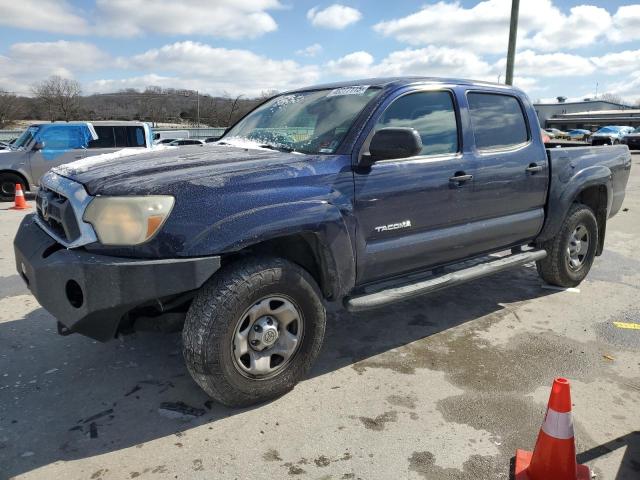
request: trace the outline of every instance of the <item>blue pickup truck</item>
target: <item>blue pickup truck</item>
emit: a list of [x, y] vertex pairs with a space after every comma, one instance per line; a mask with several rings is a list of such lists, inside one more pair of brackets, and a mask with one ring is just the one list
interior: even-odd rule
[[288, 92], [266, 100], [229, 129], [219, 141], [205, 146], [139, 154], [123, 162], [116, 160], [62, 165], [44, 175], [37, 197], [37, 213], [24, 218], [15, 240], [16, 268], [42, 306], [57, 317], [61, 335], [76, 332], [103, 341], [134, 330], [182, 330], [184, 359], [195, 381], [214, 399], [229, 406], [251, 405], [285, 393], [304, 377], [320, 350], [325, 330], [325, 305], [334, 301], [352, 312], [376, 308], [535, 261], [543, 281], [566, 288], [580, 284], [603, 249], [607, 220], [621, 209], [632, 161], [627, 146], [544, 148], [536, 115], [528, 98], [520, 90], [504, 85], [435, 78], [384, 78], [319, 86]]

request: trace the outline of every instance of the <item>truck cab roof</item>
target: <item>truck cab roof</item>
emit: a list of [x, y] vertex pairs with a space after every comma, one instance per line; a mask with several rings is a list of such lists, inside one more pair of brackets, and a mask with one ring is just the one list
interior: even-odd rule
[[516, 87], [498, 83], [455, 78], [427, 77], [423, 76], [404, 76], [402, 77], [377, 77], [320, 84], [308, 87], [292, 90], [285, 93], [292, 93], [312, 90], [331, 89], [354, 86], [374, 86], [386, 89], [393, 89], [416, 84], [435, 84], [460, 85], [499, 88], [507, 90], [514, 90], [521, 91]]

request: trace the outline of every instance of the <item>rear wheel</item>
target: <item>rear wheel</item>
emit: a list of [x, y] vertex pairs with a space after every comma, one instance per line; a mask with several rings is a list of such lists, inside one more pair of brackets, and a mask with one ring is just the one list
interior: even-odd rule
[[245, 259], [220, 271], [201, 288], [188, 311], [183, 332], [183, 351], [189, 372], [202, 389], [217, 401], [227, 406], [240, 407], [262, 402], [284, 394], [306, 375], [320, 350], [325, 330], [325, 312], [319, 290], [312, 277], [299, 266], [281, 258]]
[[14, 173], [8, 172], [0, 173], [0, 201], [13, 201], [15, 194], [15, 185], [20, 183], [24, 192], [26, 189], [26, 184], [24, 180], [20, 175]]
[[563, 287], [575, 287], [586, 277], [594, 261], [598, 242], [598, 230], [596, 218], [592, 210], [584, 204], [574, 204], [571, 208], [559, 233], [544, 245], [548, 256], [536, 263], [539, 274], [547, 283]]

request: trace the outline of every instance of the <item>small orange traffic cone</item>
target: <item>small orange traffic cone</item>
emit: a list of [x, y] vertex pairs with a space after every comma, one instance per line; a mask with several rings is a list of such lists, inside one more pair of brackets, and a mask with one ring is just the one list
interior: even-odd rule
[[30, 208], [25, 199], [21, 184], [17, 183], [15, 186], [14, 206], [9, 209], [19, 210], [26, 209]]
[[589, 468], [584, 465], [577, 465], [573, 424], [571, 410], [570, 386], [568, 380], [563, 378], [555, 378], [549, 399], [547, 411], [533, 453], [518, 449], [515, 458], [515, 480], [589, 480], [591, 476]]

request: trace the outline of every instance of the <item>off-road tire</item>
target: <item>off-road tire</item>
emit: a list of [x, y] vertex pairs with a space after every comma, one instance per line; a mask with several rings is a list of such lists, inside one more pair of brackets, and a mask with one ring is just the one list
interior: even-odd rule
[[[594, 261], [598, 242], [598, 230], [596, 217], [592, 209], [585, 205], [576, 203], [572, 205], [558, 234], [543, 245], [547, 252], [547, 257], [536, 262], [538, 272], [542, 279], [549, 284], [567, 288], [578, 286], [588, 273]], [[571, 236], [578, 225], [585, 225], [589, 235], [589, 243], [587, 252], [581, 266], [577, 269], [570, 268], [567, 252]]]
[[[230, 407], [242, 407], [264, 402], [289, 392], [306, 375], [321, 349], [326, 325], [326, 314], [319, 289], [312, 276], [299, 266], [282, 258], [269, 257], [243, 259], [224, 267], [203, 285], [196, 295], [188, 311], [183, 331], [183, 354], [188, 369], [195, 382], [217, 402]], [[239, 372], [233, 356], [233, 337], [240, 318], [247, 309], [266, 296], [271, 295], [286, 296], [295, 302], [303, 316], [304, 332], [301, 342], [292, 358], [275, 376], [263, 379], [246, 377]]]
[[26, 191], [26, 184], [23, 178], [19, 175], [15, 173], [9, 172], [0, 173], [0, 201], [5, 202], [13, 201], [15, 196], [15, 185], [19, 183], [22, 187], [23, 191]]

